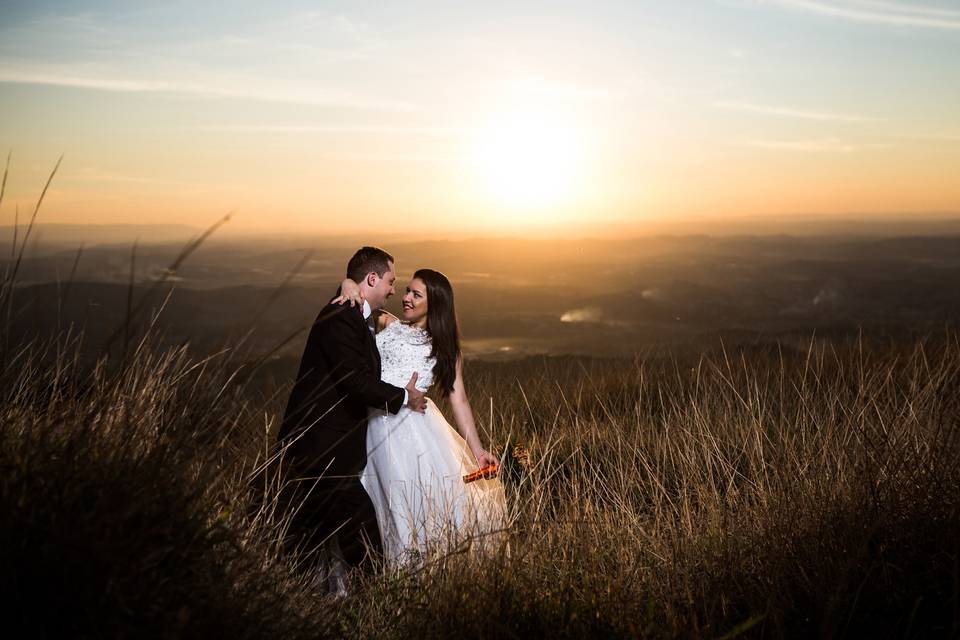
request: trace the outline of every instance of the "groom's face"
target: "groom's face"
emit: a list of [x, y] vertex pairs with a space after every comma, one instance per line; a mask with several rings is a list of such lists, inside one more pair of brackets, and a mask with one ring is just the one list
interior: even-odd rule
[[[394, 286], [396, 278], [394, 271], [394, 266], [392, 262], [388, 262], [388, 271], [385, 272], [382, 277], [376, 277], [374, 282], [368, 282], [371, 288], [366, 298], [372, 308], [377, 309], [383, 307], [389, 297], [395, 293]], [[368, 278], [374, 276], [377, 274], [370, 274]]]

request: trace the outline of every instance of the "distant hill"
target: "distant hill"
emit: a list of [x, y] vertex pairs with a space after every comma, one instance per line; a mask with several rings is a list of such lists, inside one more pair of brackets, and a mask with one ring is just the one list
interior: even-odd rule
[[[146, 224], [36, 224], [31, 233], [31, 242], [37, 242], [43, 245], [78, 246], [82, 243], [88, 246], [104, 244], [118, 244], [129, 245], [138, 240], [143, 243], [184, 242], [202, 232], [202, 228], [185, 225]], [[9, 245], [13, 239], [14, 229], [13, 225], [0, 226], [0, 243]], [[22, 240], [27, 225], [21, 224], [17, 229], [18, 238]]]
[[[734, 236], [757, 237], [830, 237], [834, 239], [864, 239], [912, 236], [943, 236], [960, 235], [960, 212], [939, 214], [919, 213], [890, 215], [852, 214], [840, 216], [818, 215], [666, 218], [598, 225], [587, 224], [558, 228], [528, 229], [505, 228], [502, 233], [451, 235], [430, 234], [429, 229], [407, 232], [399, 225], [387, 232], [382, 229], [365, 234], [331, 234], [318, 230], [266, 231], [226, 225], [215, 233], [207, 243], [279, 248], [304, 247], [347, 248], [370, 244], [392, 247], [409, 244], [440, 247], [484, 246], [495, 253], [505, 246], [518, 242], [533, 246], [543, 246], [541, 242], [568, 244], [617, 241], [621, 244], [654, 239], [728, 238]], [[140, 246], [184, 243], [202, 233], [208, 225], [142, 224], [61, 224], [36, 224], [31, 237], [38, 253], [74, 248], [82, 243], [87, 247], [105, 245], [130, 247], [136, 240]], [[9, 245], [13, 237], [14, 226], [0, 226], [0, 245]], [[21, 223], [17, 232], [21, 239], [26, 226]]]
[[[406, 281], [417, 267], [437, 268], [449, 276], [454, 286], [467, 354], [511, 357], [531, 353], [617, 355], [666, 344], [699, 344], [719, 334], [736, 341], [778, 341], [791, 334], [856, 333], [859, 329], [879, 333], [925, 333], [960, 324], [960, 236], [954, 235], [853, 238], [849, 236], [671, 236], [621, 239], [555, 240], [510, 238], [384, 243], [397, 256], [399, 282], [389, 308], [397, 314]], [[176, 343], [184, 340], [213, 347], [257, 324], [256, 346], [268, 350], [311, 322], [321, 305], [333, 294], [355, 245], [319, 244], [302, 237], [287, 244], [222, 240], [201, 246], [172, 276], [165, 271], [180, 251], [180, 244], [140, 245], [132, 265], [129, 245], [103, 245], [86, 248], [78, 261], [76, 247], [34, 256], [28, 251], [18, 273], [12, 319], [16, 335], [25, 338], [70, 325], [83, 326], [96, 344], [124, 322], [132, 266], [138, 301], [152, 283], [162, 279], [139, 321], [149, 321], [151, 308], [159, 308], [168, 290], [175, 289], [159, 324]], [[297, 356], [304, 336], [287, 344], [285, 355]], [[1, 256], [0, 271], [9, 266]]]

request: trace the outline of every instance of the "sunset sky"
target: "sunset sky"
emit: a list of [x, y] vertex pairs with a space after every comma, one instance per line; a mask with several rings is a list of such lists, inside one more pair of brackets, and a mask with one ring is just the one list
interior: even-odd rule
[[376, 228], [415, 233], [492, 231], [572, 224], [618, 224], [728, 215], [960, 213], [960, 4], [943, 0], [704, 0], [599, 2], [229, 2], [56, 2], [15, 0], [0, 7], [0, 151], [12, 150], [11, 170], [0, 224], [10, 224], [17, 204], [22, 216], [32, 205], [59, 154], [65, 159], [43, 212], [45, 222], [207, 224], [233, 209], [236, 228], [353, 232]]

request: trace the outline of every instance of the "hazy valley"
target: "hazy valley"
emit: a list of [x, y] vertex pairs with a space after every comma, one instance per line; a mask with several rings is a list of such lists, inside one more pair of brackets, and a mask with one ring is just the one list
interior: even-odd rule
[[[848, 235], [691, 236], [573, 240], [482, 239], [413, 242], [375, 239], [397, 257], [399, 293], [415, 268], [429, 267], [444, 271], [454, 283], [466, 352], [471, 357], [499, 358], [533, 354], [619, 356], [665, 347], [695, 350], [723, 338], [728, 344], [802, 341], [814, 333], [823, 337], [863, 330], [895, 336], [935, 332], [960, 321], [960, 235], [863, 237]], [[264, 352], [279, 348], [276, 356], [298, 357], [304, 334], [285, 341], [312, 321], [318, 309], [333, 295], [356, 241], [220, 239], [214, 237], [198, 248], [174, 273], [167, 270], [184, 246], [184, 242], [156, 244], [89, 244], [83, 248], [40, 242], [29, 246], [20, 268], [12, 312], [12, 332], [21, 339], [36, 334], [47, 335], [64, 328], [82, 329], [94, 350], [125, 324], [128, 308], [139, 309], [133, 323], [137, 328], [156, 320], [156, 326], [171, 343], [189, 342], [203, 352], [227, 344], [250, 331], [249, 345]], [[398, 312], [399, 294], [387, 308]]]

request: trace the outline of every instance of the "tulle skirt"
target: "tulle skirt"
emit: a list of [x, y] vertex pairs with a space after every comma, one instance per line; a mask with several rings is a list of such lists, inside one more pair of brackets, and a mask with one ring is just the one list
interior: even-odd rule
[[494, 547], [507, 521], [507, 510], [503, 486], [498, 479], [480, 480], [467, 484], [463, 482], [463, 476], [477, 470], [477, 464], [465, 441], [447, 421], [431, 401], [422, 415], [405, 407], [396, 415], [378, 411], [371, 411], [367, 434], [367, 463], [360, 480], [374, 504], [385, 555], [389, 561], [405, 563], [435, 552], [443, 552], [468, 544], [488, 548]]

